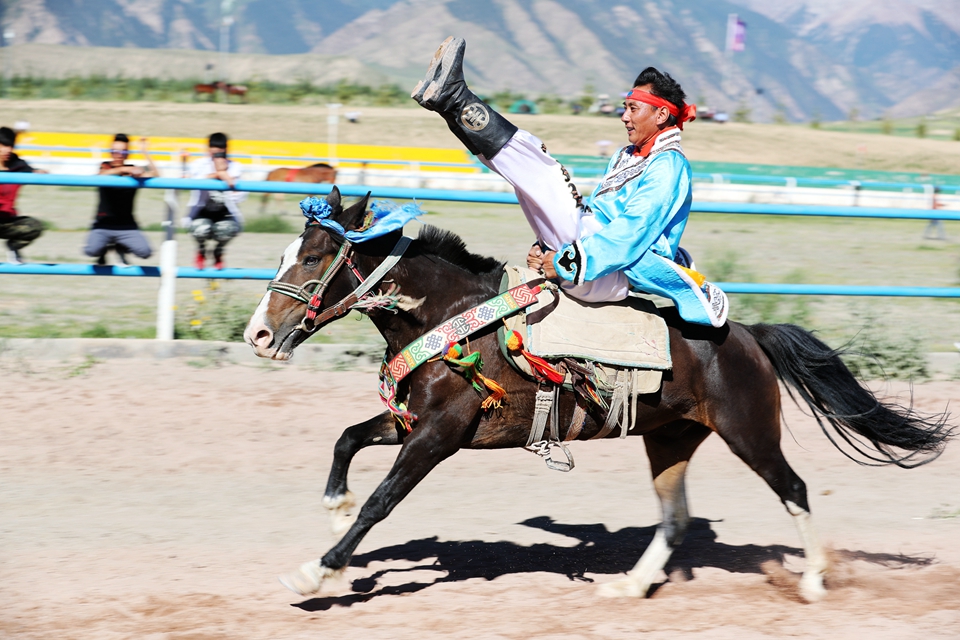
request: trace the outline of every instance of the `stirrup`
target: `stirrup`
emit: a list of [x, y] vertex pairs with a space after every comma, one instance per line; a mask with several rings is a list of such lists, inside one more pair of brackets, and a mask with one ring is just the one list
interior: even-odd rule
[[[572, 455], [568, 447], [563, 443], [558, 441], [542, 440], [524, 448], [544, 459], [547, 467], [553, 470], [557, 470], [563, 472], [569, 472], [576, 466]], [[551, 453], [551, 448], [559, 448], [565, 455], [566, 461], [554, 459]]]

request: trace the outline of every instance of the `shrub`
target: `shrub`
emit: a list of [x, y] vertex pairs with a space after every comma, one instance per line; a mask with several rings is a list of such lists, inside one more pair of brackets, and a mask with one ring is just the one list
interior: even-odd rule
[[857, 337], [851, 340], [842, 358], [849, 368], [862, 379], [903, 379], [920, 381], [929, 378], [926, 357], [922, 350], [922, 340], [915, 334], [909, 334], [902, 332], [893, 332], [879, 321], [873, 314], [866, 314], [864, 318], [864, 325]]
[[206, 290], [198, 289], [193, 291], [193, 303], [186, 306], [178, 316], [175, 337], [182, 339], [210, 340], [240, 342], [243, 340], [243, 333], [253, 310], [253, 305], [238, 301], [215, 280], [210, 280]]
[[100, 322], [98, 322], [90, 328], [81, 332], [80, 337], [85, 338], [108, 338], [113, 337], [113, 335], [109, 328]]

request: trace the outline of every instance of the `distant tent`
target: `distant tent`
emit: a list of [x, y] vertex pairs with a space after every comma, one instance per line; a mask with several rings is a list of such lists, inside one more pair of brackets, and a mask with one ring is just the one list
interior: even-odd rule
[[535, 102], [528, 100], [522, 99], [516, 101], [509, 107], [508, 112], [512, 114], [538, 114], [538, 108]]

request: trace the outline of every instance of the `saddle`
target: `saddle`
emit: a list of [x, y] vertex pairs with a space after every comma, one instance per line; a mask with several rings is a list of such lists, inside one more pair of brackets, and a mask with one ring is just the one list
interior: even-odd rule
[[[632, 297], [619, 302], [598, 304], [586, 303], [571, 297], [559, 290], [544, 290], [539, 294], [537, 303], [506, 319], [498, 334], [502, 352], [519, 371], [529, 377], [537, 377], [527, 357], [508, 349], [507, 339], [514, 330], [521, 336], [525, 351], [549, 362], [572, 362], [594, 371], [602, 393], [607, 396], [613, 389], [617, 376], [622, 372], [632, 372], [634, 393], [653, 393], [659, 389], [663, 371], [672, 369], [667, 326], [652, 300]], [[525, 267], [507, 266], [501, 284], [500, 291], [542, 278], [540, 274]], [[567, 387], [572, 386], [573, 373], [567, 370], [563, 383]]]
[[[592, 439], [603, 438], [619, 426], [621, 439], [625, 437], [636, 419], [637, 395], [655, 393], [661, 386], [663, 372], [672, 368], [667, 325], [651, 300], [632, 297], [620, 302], [597, 304], [586, 303], [569, 296], [558, 289], [547, 289], [540, 292], [536, 303], [503, 320], [504, 326], [498, 329], [498, 338], [502, 354], [519, 372], [542, 383], [536, 399], [534, 419], [526, 447], [545, 459], [549, 468], [566, 471], [573, 468], [572, 455], [558, 439], [557, 399], [561, 388], [574, 391], [578, 405], [564, 440], [572, 440], [579, 436], [586, 418], [588, 402], [596, 404], [608, 415], [602, 428]], [[542, 275], [525, 267], [507, 266], [501, 284], [501, 292], [524, 283], [542, 279]], [[550, 447], [559, 447], [567, 457], [567, 462], [550, 459]], [[549, 438], [543, 438], [548, 419], [550, 424]]]

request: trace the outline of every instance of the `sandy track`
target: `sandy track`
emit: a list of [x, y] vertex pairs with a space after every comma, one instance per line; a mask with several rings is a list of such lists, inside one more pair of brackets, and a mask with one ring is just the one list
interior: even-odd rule
[[[373, 374], [262, 366], [251, 357], [250, 365], [200, 369], [178, 361], [110, 361], [86, 366], [31, 364], [0, 357], [6, 392], [0, 402], [0, 534], [0, 636], [31, 638], [426, 638], [785, 637], [947, 638], [960, 636], [960, 448], [955, 443], [937, 463], [912, 471], [858, 467], [833, 450], [811, 420], [789, 405], [785, 416], [795, 438], [784, 434], [787, 457], [807, 483], [822, 537], [836, 552], [829, 598], [816, 606], [798, 603], [791, 586], [801, 565], [793, 524], [772, 493], [714, 437], [694, 457], [688, 484], [696, 524], [668, 568], [671, 575], [650, 600], [600, 600], [595, 586], [630, 568], [649, 540], [659, 516], [640, 439], [574, 445], [578, 468], [571, 475], [548, 471], [536, 457], [522, 451], [462, 452], [440, 466], [362, 543], [346, 577], [316, 598], [300, 599], [281, 588], [274, 576], [326, 551], [333, 541], [320, 501], [334, 441], [344, 427], [380, 410]], [[354, 460], [350, 488], [365, 497], [388, 470], [396, 448], [367, 449]], [[960, 382], [938, 382], [915, 387], [917, 407], [931, 412], [960, 397]]]

